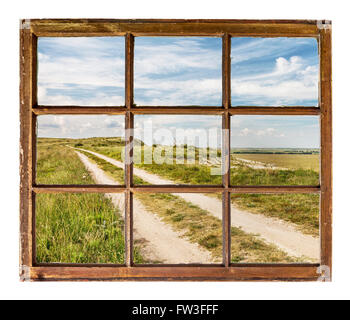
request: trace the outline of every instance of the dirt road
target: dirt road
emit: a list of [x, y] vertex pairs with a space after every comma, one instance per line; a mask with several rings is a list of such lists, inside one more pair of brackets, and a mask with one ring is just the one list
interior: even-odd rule
[[[141, 254], [147, 261], [156, 263], [175, 264], [182, 263], [186, 264], [191, 263], [214, 263], [213, 259], [209, 251], [203, 249], [196, 244], [192, 243], [187, 240], [178, 232], [174, 230], [168, 225], [162, 222], [155, 214], [148, 212], [138, 200], [134, 198], [134, 239], [138, 241], [141, 245]], [[80, 159], [87, 169], [96, 183], [101, 184], [116, 184], [117, 182], [110, 177], [101, 169], [87, 157], [80, 152], [76, 151]], [[124, 212], [124, 193], [118, 194], [106, 194], [111, 200], [115, 206], [119, 208], [121, 212]]]
[[[320, 243], [319, 238], [304, 234], [299, 231], [295, 225], [278, 219], [272, 218], [257, 214], [254, 214], [238, 209], [232, 204], [231, 211], [232, 218], [231, 221], [232, 226], [241, 228], [245, 232], [255, 234], [267, 242], [275, 245], [290, 255], [297, 257], [304, 257], [306, 262], [318, 262], [320, 258]], [[187, 201], [192, 203], [209, 212], [217, 218], [222, 219], [222, 204], [220, 200], [201, 194], [177, 194]], [[154, 184], [175, 184], [173, 181], [164, 179], [156, 175], [134, 167], [134, 174], [149, 183]], [[124, 164], [121, 162], [101, 154], [92, 151], [81, 149], [98, 157], [120, 168], [124, 168]]]

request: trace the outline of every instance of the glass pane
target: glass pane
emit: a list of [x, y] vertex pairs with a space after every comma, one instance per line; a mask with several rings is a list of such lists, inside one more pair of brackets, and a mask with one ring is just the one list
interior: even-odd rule
[[134, 180], [135, 184], [165, 184], [169, 185], [174, 184], [210, 185], [222, 183], [221, 168], [221, 116], [165, 115], [135, 115], [134, 164]]
[[233, 263], [320, 263], [319, 213], [319, 195], [315, 194], [277, 194], [273, 195], [261, 194], [234, 194], [230, 196], [232, 201], [231, 210], [232, 238], [232, 246], [231, 250]]
[[133, 209], [134, 211], [134, 243], [140, 250], [143, 264], [195, 264], [222, 263], [222, 203], [216, 195], [202, 194], [168, 194], [162, 193], [152, 194], [145, 193], [134, 195]]
[[111, 194], [107, 195], [92, 193], [87, 194], [77, 193], [71, 194], [66, 193], [62, 194], [38, 194], [36, 197], [36, 255], [38, 263], [100, 263], [123, 264], [125, 258], [124, 223], [124, 194]]
[[231, 41], [231, 70], [232, 106], [318, 106], [318, 101], [319, 64], [318, 49], [318, 44], [316, 38], [251, 38], [233, 37]]
[[100, 106], [104, 105], [111, 106], [119, 106], [124, 105], [125, 49], [125, 42], [124, 37], [83, 37], [65, 38], [38, 38], [38, 103], [41, 105], [65, 105]]
[[320, 139], [319, 116], [235, 116], [231, 118], [231, 185], [319, 185]]
[[171, 106], [198, 105], [207, 106], [222, 106], [221, 95], [222, 82], [221, 78], [222, 58], [222, 42], [220, 38], [191, 37], [137, 37], [135, 40], [135, 101], [136, 105]]
[[[46, 115], [38, 117], [37, 160], [37, 184], [124, 184], [124, 163], [123, 165], [125, 144], [124, 133], [124, 116], [86, 115]], [[106, 172], [106, 166], [113, 174], [113, 176]]]

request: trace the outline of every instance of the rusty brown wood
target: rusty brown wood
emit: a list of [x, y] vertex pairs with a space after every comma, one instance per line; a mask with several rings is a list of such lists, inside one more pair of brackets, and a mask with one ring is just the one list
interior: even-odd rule
[[215, 186], [203, 185], [199, 186], [193, 185], [135, 185], [135, 186], [131, 188], [132, 192], [139, 193], [219, 193], [224, 191], [224, 190], [223, 186]]
[[31, 30], [38, 36], [98, 36], [124, 35], [130, 33], [136, 36], [177, 36], [221, 36], [226, 33], [238, 36], [269, 36], [310, 37], [318, 35], [319, 31], [317, 25], [317, 21], [310, 21], [306, 20], [297, 22], [285, 20], [217, 20], [128, 20], [68, 19], [60, 19], [55, 20], [45, 19], [41, 20], [35, 19], [31, 21]]
[[222, 98], [222, 104], [225, 109], [229, 109], [231, 102], [231, 39], [230, 35], [226, 34], [222, 37], [222, 93], [223, 91]]
[[230, 194], [228, 189], [230, 185], [230, 115], [228, 111], [231, 104], [231, 38], [229, 34], [225, 34], [222, 39], [222, 90], [223, 94], [222, 99], [223, 106], [226, 111], [222, 116], [222, 162], [223, 170], [222, 183], [225, 189], [222, 195], [222, 213], [223, 217], [222, 221], [223, 243], [223, 263], [227, 268], [231, 263], [231, 207]]
[[127, 111], [125, 115], [125, 130], [126, 128], [125, 139], [126, 143], [125, 150], [125, 184], [127, 189], [125, 193], [125, 261], [127, 266], [133, 266], [133, 195], [130, 189], [133, 185], [133, 141], [134, 119], [134, 114], [130, 111], [134, 103], [134, 63], [134, 36], [129, 33], [127, 33], [125, 37], [125, 61], [126, 59], [125, 68], [125, 100]]
[[319, 115], [321, 112], [320, 108], [316, 107], [306, 107], [300, 106], [282, 107], [260, 106], [262, 107], [254, 106], [248, 106], [244, 107], [233, 107], [228, 110], [231, 115]]
[[320, 40], [320, 67], [321, 107], [321, 192], [321, 264], [327, 268], [329, 268], [329, 275], [331, 278], [332, 264], [332, 55], [331, 32], [331, 26], [329, 26], [321, 31]]
[[33, 158], [32, 147], [32, 111], [31, 109], [33, 100], [35, 85], [33, 88], [33, 67], [35, 67], [36, 52], [33, 51], [34, 44], [36, 39], [28, 29], [20, 29], [20, 77], [21, 79], [20, 92], [20, 177], [21, 181], [20, 186], [20, 219], [21, 223], [20, 228], [20, 256], [21, 276], [25, 273], [25, 269], [33, 265], [33, 230], [32, 226], [33, 220], [32, 194], [31, 190], [32, 182], [32, 174], [33, 170], [32, 165], [32, 156]]
[[318, 186], [244, 186], [246, 187], [240, 186], [233, 186], [228, 189], [232, 193], [250, 193], [250, 194], [254, 193], [259, 194], [259, 193], [264, 194], [273, 194], [294, 193], [313, 193], [315, 194], [320, 193], [320, 187]]
[[222, 201], [223, 217], [222, 221], [223, 243], [223, 262], [225, 266], [225, 267], [229, 267], [231, 263], [231, 204], [230, 193], [226, 190], [222, 195]]
[[33, 112], [32, 114], [32, 119], [31, 117], [32, 125], [32, 184], [35, 185], [36, 183], [36, 171], [37, 161], [37, 114], [36, 116]]
[[197, 106], [188, 106], [184, 107], [178, 106], [155, 106], [151, 107], [143, 106], [135, 106], [131, 111], [135, 114], [190, 114], [195, 115], [199, 114], [208, 115], [220, 115], [224, 113], [224, 109], [220, 106], [214, 107], [207, 106], [203, 107]]
[[127, 33], [125, 37], [125, 101], [126, 107], [130, 110], [131, 106], [132, 108], [134, 103], [133, 101], [134, 75], [134, 36], [129, 33]]
[[[270, 114], [279, 115], [321, 115], [321, 110], [317, 107], [305, 107], [301, 106], [291, 107], [269, 107], [265, 106], [259, 107], [248, 107], [232, 107], [227, 111], [232, 115], [272, 115]], [[93, 107], [89, 106], [38, 106], [33, 108], [33, 112], [37, 115], [54, 114], [111, 114], [120, 115], [125, 114], [129, 110], [125, 107], [107, 107], [97, 106]], [[212, 107], [188, 106], [189, 107], [171, 106], [155, 106], [151, 107], [143, 106], [130, 107], [130, 111], [134, 114], [191, 114], [195, 115], [197, 114], [220, 115], [224, 114], [225, 110], [222, 106]]]
[[43, 281], [92, 280], [159, 280], [214, 280], [230, 281], [251, 280], [258, 280], [265, 281], [269, 280], [314, 281], [318, 279], [319, 275], [317, 271], [317, 267], [313, 265], [307, 266], [298, 266], [294, 265], [288, 266], [252, 266], [242, 265], [242, 267], [238, 266], [228, 268], [215, 266], [211, 267], [56, 267], [34, 267], [30, 269], [30, 279], [33, 281]]
[[126, 113], [127, 109], [124, 107], [105, 107], [99, 106], [101, 107], [95, 106], [96, 107], [88, 106], [37, 106], [33, 108], [33, 112], [37, 115], [56, 114], [70, 115], [81, 114], [104, 114], [121, 115]]
[[[320, 193], [320, 187], [316, 186], [239, 186], [235, 186], [227, 188], [221, 186], [199, 185], [137, 185], [130, 188], [130, 191], [134, 193], [221, 193], [226, 190], [232, 193], [260, 193], [264, 194], [277, 193]], [[32, 188], [35, 193], [79, 193], [77, 192], [86, 193], [120, 193], [125, 192], [129, 189], [125, 186], [99, 185], [37, 185]]]
[[[332, 217], [331, 120], [331, 33], [328, 25], [319, 29], [320, 24], [315, 21], [268, 20], [264, 21], [254, 20], [105, 20], [97, 19], [47, 20], [31, 20], [29, 29], [21, 29], [21, 221], [21, 265], [31, 267], [35, 262], [35, 200], [35, 193], [80, 192], [125, 193], [126, 251], [126, 266], [84, 265], [67, 266], [54, 264], [31, 268], [24, 268], [33, 280], [228, 280], [317, 280], [319, 276], [316, 265], [230, 265], [230, 193], [318, 193], [322, 191], [321, 210], [321, 232], [322, 264], [331, 268], [332, 236], [331, 223]], [[134, 120], [134, 114], [213, 114], [222, 115], [224, 128], [229, 128], [230, 115], [248, 114], [275, 115], [321, 115], [321, 188], [317, 186], [230, 186], [229, 171], [223, 177], [223, 186], [133, 186], [132, 175], [132, 148]], [[199, 266], [192, 265], [166, 266], [143, 266], [133, 267], [132, 224], [132, 200], [134, 192], [165, 192], [169, 193], [198, 192], [202, 193], [219, 192], [223, 194], [223, 230], [224, 250], [223, 265]], [[35, 162], [36, 116], [43, 114], [118, 114], [125, 115], [126, 127], [126, 153], [125, 186], [94, 185], [90, 186], [35, 185]], [[218, 36], [223, 37], [223, 106], [209, 107], [192, 106], [184, 107], [148, 107], [144, 106], [136, 107], [133, 100], [133, 84], [134, 36], [150, 36], [154, 35], [187, 36], [197, 35]], [[230, 37], [243, 36], [252, 36], [273, 37], [278, 36], [317, 37], [320, 42], [321, 72], [320, 108], [299, 106], [283, 107], [260, 106], [230, 107]], [[125, 106], [108, 107], [104, 106], [38, 106], [36, 94], [36, 54], [37, 36], [104, 36], [122, 35], [126, 38], [125, 91]], [[230, 148], [229, 136], [223, 140], [223, 154]]]
[[37, 185], [32, 188], [35, 193], [121, 193], [126, 191], [126, 187], [124, 186], [101, 185]]

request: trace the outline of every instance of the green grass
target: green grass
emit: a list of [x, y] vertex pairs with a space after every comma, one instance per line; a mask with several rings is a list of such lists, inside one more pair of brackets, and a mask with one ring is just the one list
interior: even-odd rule
[[[144, 205], [146, 209], [160, 216], [164, 222], [171, 224], [174, 228], [182, 233], [193, 243], [197, 243], [205, 249], [210, 251], [217, 262], [221, 262], [222, 252], [222, 222], [203, 209], [186, 201], [177, 195], [160, 193], [154, 194], [145, 194], [141, 193], [134, 196]], [[289, 256], [275, 246], [265, 243], [251, 234], [247, 234], [238, 228], [232, 227], [232, 262], [239, 263], [283, 263], [302, 262], [302, 259]], [[82, 152], [119, 183], [123, 182], [123, 170], [112, 165], [106, 161], [86, 152]], [[134, 177], [137, 184], [148, 184], [138, 177]]]
[[74, 151], [71, 149], [59, 144], [49, 144], [39, 143], [37, 149], [37, 177], [36, 179], [38, 184], [93, 184], [94, 182]]
[[276, 167], [292, 169], [312, 170], [318, 173], [319, 171], [319, 164], [320, 158], [319, 154], [235, 154], [231, 157], [241, 159], [252, 161], [257, 161], [263, 163], [270, 164]]
[[267, 216], [281, 219], [285, 221], [294, 223], [299, 227], [302, 232], [315, 236], [319, 236], [319, 195], [315, 194], [281, 194], [277, 195], [249, 194], [232, 194], [231, 197], [232, 202], [238, 207], [253, 213], [263, 214]]
[[[102, 194], [95, 194], [91, 193], [77, 194], [64, 193], [62, 194], [39, 194], [36, 198], [36, 246], [37, 262], [84, 263], [107, 263], [120, 264], [124, 263], [124, 228], [119, 209], [115, 208], [110, 200]], [[89, 184], [94, 183], [81, 161], [73, 150], [60, 144], [57, 140], [50, 139], [38, 142], [37, 183], [48, 184]], [[135, 261], [144, 261], [136, 247], [135, 252]]]
[[[237, 198], [233, 197], [232, 200], [238, 208], [246, 210], [253, 213], [263, 214], [267, 216], [274, 217], [296, 224], [302, 232], [317, 236], [319, 233], [319, 197], [316, 195], [300, 194], [280, 195], [250, 195], [248, 194]], [[231, 185], [318, 185], [319, 181], [319, 173], [310, 169], [286, 170], [254, 169], [242, 165], [232, 169], [231, 180]], [[202, 165], [141, 164], [136, 166], [150, 172], [179, 183], [194, 184], [221, 184], [221, 176], [211, 176], [209, 167]], [[313, 162], [318, 155], [270, 154], [266, 155], [256, 154], [252, 154], [253, 157], [265, 156], [274, 157], [314, 157]], [[119, 150], [114, 150], [96, 148], [93, 150], [119, 160], [113, 153], [121, 155]], [[135, 184], [147, 184], [142, 180], [134, 177]]]
[[41, 194], [37, 196], [36, 211], [36, 220], [37, 262], [44, 262], [79, 263], [106, 263], [123, 264], [125, 251], [124, 248], [124, 242], [123, 221], [117, 216], [116, 211], [109, 199], [100, 194]]
[[[255, 169], [242, 165], [236, 165], [231, 170], [231, 185], [319, 185], [319, 176], [318, 172], [311, 169], [298, 169], [282, 170], [260, 169]], [[199, 164], [171, 164], [167, 163], [159, 164], [155, 163], [149, 164], [142, 163], [138, 164], [134, 166], [142, 169], [178, 183], [185, 184], [210, 185], [220, 185], [222, 182], [222, 177], [219, 175], [211, 175], [211, 167]], [[97, 152], [112, 158], [121, 162], [123, 148], [119, 146], [113, 147], [94, 147], [86, 142], [82, 148]], [[143, 160], [143, 152], [141, 156]], [[302, 157], [304, 155], [296, 155]], [[198, 158], [198, 153], [195, 157]]]
[[[315, 168], [319, 156], [317, 150], [311, 150], [313, 154], [295, 154], [298, 150], [285, 150], [270, 150], [271, 154], [261, 154], [262, 150], [256, 150], [251, 154], [246, 154], [247, 150], [242, 150], [234, 156], [254, 161], [267, 162], [279, 167], [290, 168], [289, 170], [254, 169], [243, 165], [236, 165], [231, 171], [231, 185], [319, 185], [319, 174]], [[281, 219], [296, 224], [302, 232], [317, 236], [319, 232], [319, 197], [315, 195], [300, 194], [278, 195], [248, 195], [233, 196], [232, 200], [238, 208], [251, 212]], [[203, 165], [180, 165], [163, 163], [165, 164], [139, 164], [135, 166], [177, 183], [192, 184], [221, 184], [221, 176], [211, 176], [210, 167]], [[73, 145], [77, 143], [84, 145], [79, 147], [92, 150], [121, 161], [125, 142], [119, 138], [94, 138], [90, 139], [69, 140], [51, 139], [44, 140], [41, 142], [52, 145], [67, 144]], [[106, 172], [113, 172], [118, 175], [118, 182], [123, 184], [124, 171], [105, 162]], [[146, 184], [146, 182], [134, 176], [134, 184]], [[85, 173], [75, 169], [70, 173], [79, 176]], [[292, 163], [302, 163], [302, 168], [296, 169]], [[50, 168], [54, 174], [55, 165]], [[310, 150], [300, 150], [302, 152], [309, 152]], [[172, 219], [182, 219], [181, 216]], [[91, 154], [86, 154], [91, 158]], [[93, 159], [98, 162], [98, 158]], [[282, 154], [276, 154], [277, 151]]]
[[231, 185], [247, 186], [252, 185], [264, 185], [277, 186], [275, 185], [287, 186], [294, 185], [292, 186], [307, 185], [319, 185], [319, 174], [312, 170], [297, 169], [295, 170], [283, 170], [261, 169], [255, 169], [241, 165], [231, 169]]

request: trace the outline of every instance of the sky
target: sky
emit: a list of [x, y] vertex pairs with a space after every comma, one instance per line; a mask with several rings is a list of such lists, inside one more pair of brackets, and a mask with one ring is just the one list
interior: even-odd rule
[[318, 102], [318, 91], [319, 69], [318, 46], [316, 39], [312, 38], [231, 38], [231, 88], [232, 106], [242, 106], [246, 105], [261, 106], [317, 106]]
[[231, 146], [237, 148], [320, 148], [320, 124], [318, 116], [250, 116], [236, 115], [231, 118]]
[[[135, 104], [140, 105], [185, 105], [221, 106], [221, 53], [221, 38], [177, 37], [136, 37], [135, 42]], [[125, 42], [123, 37], [96, 37], [89, 38], [38, 38], [38, 102], [42, 105], [93, 105], [124, 106], [124, 80], [125, 69], [124, 60]], [[294, 105], [317, 106], [318, 86], [318, 56], [316, 39], [307, 38], [232, 38], [231, 62], [232, 94], [232, 105], [259, 105], [263, 106]], [[232, 121], [232, 146], [240, 147], [318, 147], [319, 143], [317, 117], [301, 117], [235, 116]], [[77, 138], [99, 136], [121, 136], [124, 123], [123, 117], [98, 115], [88, 116], [48, 116], [38, 116], [38, 136], [47, 137], [66, 137]], [[199, 141], [198, 135], [203, 135], [205, 129], [208, 146], [219, 145], [216, 137], [210, 137], [208, 129], [215, 128], [217, 132], [222, 124], [220, 118], [215, 116], [167, 116], [135, 116], [136, 135], [142, 136], [142, 126], [152, 121], [152, 128], [157, 137], [166, 136], [164, 129], [174, 132], [175, 128], [187, 130], [188, 141]], [[177, 139], [162, 137], [163, 144], [171, 144]]]

